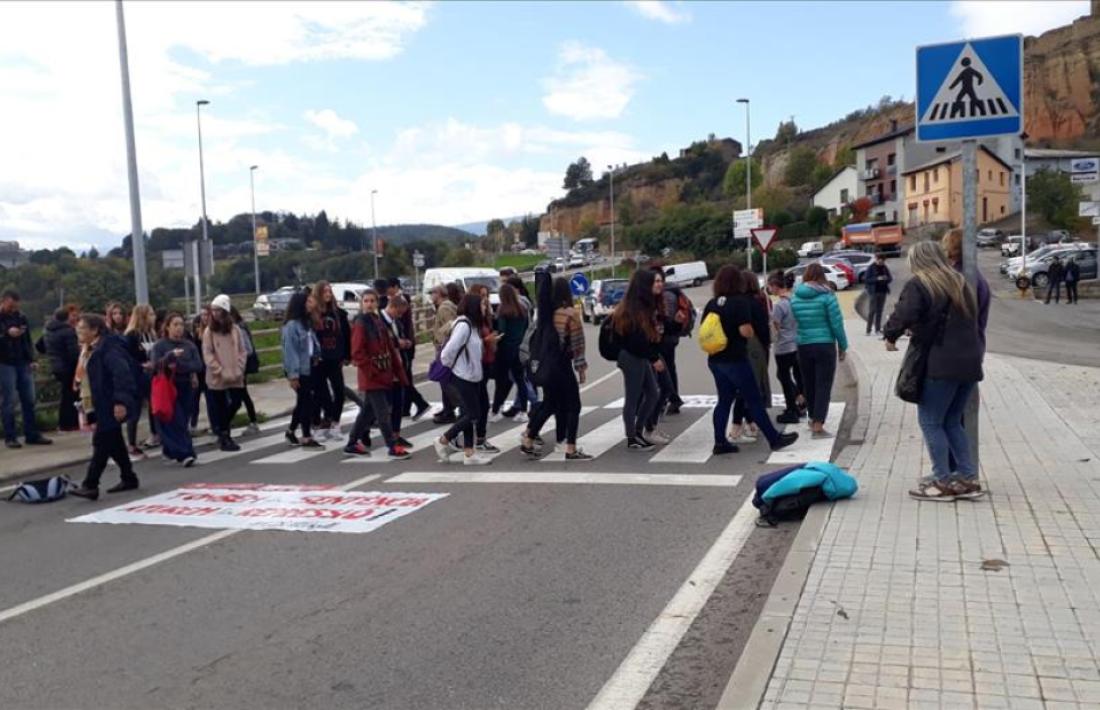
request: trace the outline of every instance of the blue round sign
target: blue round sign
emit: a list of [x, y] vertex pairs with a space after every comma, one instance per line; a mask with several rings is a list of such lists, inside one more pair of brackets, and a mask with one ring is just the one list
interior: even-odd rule
[[589, 286], [588, 280], [582, 273], [578, 272], [573, 275], [570, 281], [570, 284], [572, 292], [575, 296], [580, 296], [587, 293]]

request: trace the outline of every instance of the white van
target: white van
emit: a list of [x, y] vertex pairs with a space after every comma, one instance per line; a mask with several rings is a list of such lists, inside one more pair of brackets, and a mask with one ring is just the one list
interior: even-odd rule
[[363, 293], [370, 288], [367, 284], [361, 283], [353, 283], [338, 282], [330, 284], [337, 302], [349, 315], [349, 317], [353, 317], [361, 312], [361, 298]]
[[499, 305], [500, 278], [498, 270], [481, 267], [451, 267], [449, 268], [430, 268], [424, 271], [422, 282], [422, 294], [427, 302], [430, 292], [437, 286], [444, 286], [448, 283], [453, 282], [460, 284], [468, 292], [473, 285], [483, 285], [488, 286], [490, 293], [490, 304], [495, 307]]
[[706, 264], [702, 261], [697, 261], [671, 265], [665, 267], [665, 282], [683, 287], [688, 285], [695, 286], [699, 286], [709, 278]]

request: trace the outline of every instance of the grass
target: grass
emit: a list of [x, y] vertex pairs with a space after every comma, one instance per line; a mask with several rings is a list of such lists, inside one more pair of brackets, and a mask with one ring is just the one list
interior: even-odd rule
[[496, 255], [492, 268], [498, 269], [506, 267], [510, 267], [514, 268], [518, 271], [527, 271], [531, 270], [539, 263], [546, 258], [542, 255], [504, 254]]

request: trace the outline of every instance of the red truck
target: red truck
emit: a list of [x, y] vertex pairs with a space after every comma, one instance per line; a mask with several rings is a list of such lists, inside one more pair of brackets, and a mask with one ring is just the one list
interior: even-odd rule
[[888, 257], [900, 257], [903, 232], [901, 225], [896, 222], [866, 222], [847, 225], [842, 228], [841, 242], [845, 248], [872, 253], [881, 253]]

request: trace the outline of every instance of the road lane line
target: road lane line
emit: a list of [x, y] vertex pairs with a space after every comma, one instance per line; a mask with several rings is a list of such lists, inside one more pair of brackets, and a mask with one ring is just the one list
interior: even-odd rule
[[619, 368], [617, 366], [609, 372], [597, 379], [580, 388], [580, 393], [584, 393], [596, 387], [606, 381], [620, 374]]
[[[784, 430], [798, 432], [799, 438], [794, 444], [780, 451], [771, 453], [767, 460], [767, 464], [794, 464], [812, 461], [831, 461], [836, 438], [822, 439], [813, 439], [806, 420], [796, 425], [787, 425]], [[830, 402], [825, 424], [826, 430], [834, 434], [838, 432], [846, 406], [844, 402]]]
[[532, 469], [521, 471], [508, 472], [492, 471], [458, 471], [408, 472], [388, 479], [386, 483], [431, 483], [436, 484], [459, 483], [584, 484], [683, 486], [736, 487], [742, 478], [737, 475], [608, 473], [580, 472], [553, 472]]
[[[577, 448], [596, 458], [604, 454], [625, 441], [622, 418], [616, 417], [577, 439]], [[564, 444], [553, 452], [539, 459], [542, 463], [551, 462], [559, 463], [565, 461], [565, 455]]]
[[713, 421], [712, 416], [713, 408], [711, 408], [658, 452], [649, 459], [649, 463], [705, 463], [711, 458], [713, 451]]
[[756, 511], [749, 496], [695, 569], [643, 635], [589, 705], [587, 710], [633, 710], [643, 697], [741, 550], [755, 527]]
[[[215, 543], [245, 531], [241, 529], [231, 529], [217, 532], [132, 563], [54, 592], [0, 611], [0, 624], [12, 619], [103, 585]], [[373, 473], [337, 487], [336, 490], [349, 491], [382, 476]]]

